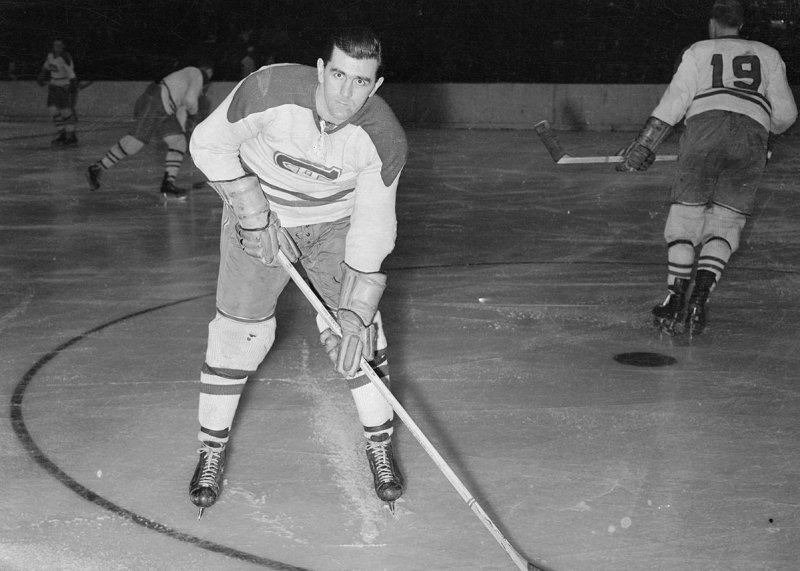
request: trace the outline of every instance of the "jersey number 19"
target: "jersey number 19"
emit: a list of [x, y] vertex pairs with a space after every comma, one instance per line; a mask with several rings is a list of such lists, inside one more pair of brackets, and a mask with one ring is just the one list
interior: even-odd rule
[[[734, 87], [748, 90], [757, 91], [761, 83], [761, 69], [759, 57], [755, 55], [741, 55], [732, 58], [732, 71], [737, 80], [732, 83]], [[723, 55], [718, 53], [712, 56], [711, 63], [713, 69], [712, 84], [713, 88], [724, 88], [723, 80], [724, 62]]]

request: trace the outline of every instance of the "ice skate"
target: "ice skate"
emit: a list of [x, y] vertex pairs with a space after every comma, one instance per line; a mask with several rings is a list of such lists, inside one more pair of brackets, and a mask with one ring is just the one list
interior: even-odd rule
[[78, 141], [75, 133], [71, 131], [71, 133], [66, 134], [63, 144], [63, 146], [76, 146], [78, 145]]
[[677, 279], [673, 284], [669, 286], [669, 294], [662, 304], [656, 306], [651, 310], [654, 317], [654, 325], [662, 332], [672, 336], [680, 333], [683, 326], [683, 311], [686, 299], [686, 292], [688, 284], [688, 279]]
[[704, 303], [690, 303], [687, 314], [687, 320], [686, 327], [690, 338], [703, 333], [706, 325], [706, 311]]
[[202, 517], [204, 509], [212, 506], [218, 499], [222, 482], [226, 453], [226, 443], [203, 442], [203, 446], [198, 451], [200, 457], [189, 487], [190, 499], [194, 505], [199, 508], [198, 519]]
[[86, 172], [86, 177], [91, 191], [94, 191], [100, 188], [100, 184], [99, 179], [103, 168], [96, 164], [91, 164], [88, 168]]
[[65, 132], [61, 131], [56, 138], [51, 141], [51, 146], [55, 148], [66, 146], [68, 144], [68, 140]]
[[373, 476], [375, 490], [379, 499], [387, 503], [390, 510], [394, 514], [394, 502], [402, 496], [404, 489], [404, 483], [402, 475], [394, 459], [390, 436], [386, 433], [369, 438], [366, 447], [366, 453]]
[[706, 270], [698, 270], [695, 279], [694, 287], [689, 301], [689, 305], [686, 318], [686, 327], [688, 331], [690, 339], [696, 335], [700, 335], [705, 330], [707, 321], [706, 310], [706, 305], [711, 291], [716, 283], [716, 276], [713, 272]]
[[160, 191], [166, 200], [176, 200], [183, 201], [187, 199], [187, 190], [180, 188], [175, 185], [173, 180], [169, 179], [166, 173], [161, 185]]

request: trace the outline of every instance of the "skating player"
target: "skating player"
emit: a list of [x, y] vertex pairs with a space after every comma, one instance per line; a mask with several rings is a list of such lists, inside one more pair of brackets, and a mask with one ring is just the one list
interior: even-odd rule
[[700, 334], [706, 325], [706, 304], [711, 292], [717, 284], [731, 256], [738, 248], [742, 229], [753, 210], [755, 195], [767, 160], [768, 136], [786, 131], [797, 118], [797, 108], [788, 84], [784, 62], [776, 50], [762, 43], [741, 39], [739, 32], [743, 24], [743, 6], [739, 0], [715, 0], [708, 26], [710, 39], [695, 43], [686, 50], [668, 88], [637, 138], [624, 152], [624, 160], [616, 169], [627, 171], [644, 170], [652, 163], [657, 148], [677, 123], [685, 117], [685, 131], [680, 140], [677, 170], [671, 191], [671, 205], [664, 232], [668, 257], [668, 297], [652, 311], [657, 327], [671, 335], [688, 329], [689, 335]]
[[53, 43], [51, 52], [49, 52], [37, 78], [39, 85], [48, 85], [47, 104], [58, 136], [51, 142], [54, 147], [72, 146], [77, 145], [76, 128], [77, 119], [74, 108], [75, 96], [77, 92], [77, 78], [74, 67], [74, 62], [69, 53], [65, 51], [64, 40], [56, 39]]
[[199, 417], [199, 460], [189, 488], [191, 502], [200, 508], [200, 515], [218, 499], [228, 441], [237, 406], [246, 382], [267, 355], [276, 337], [275, 302], [290, 278], [274, 259], [278, 248], [303, 265], [313, 287], [335, 315], [344, 336], [335, 336], [319, 317], [320, 340], [338, 372], [346, 378], [365, 437], [365, 447], [377, 496], [392, 508], [405, 486], [392, 453], [393, 410], [365, 375], [358, 374], [362, 354], [388, 385], [387, 345], [378, 308], [387, 280], [381, 264], [393, 248], [396, 235], [395, 199], [399, 176], [406, 160], [407, 146], [404, 132], [388, 105], [375, 94], [380, 85], [381, 43], [369, 30], [349, 30], [333, 35], [316, 67], [282, 63], [261, 68], [240, 82], [214, 112], [195, 129], [190, 146], [192, 157], [224, 202], [221, 233], [221, 256], [216, 299], [216, 315], [209, 325], [205, 362], [200, 375]]
[[189, 66], [169, 74], [160, 81], [149, 84], [136, 101], [134, 108], [135, 128], [111, 147], [100, 160], [88, 167], [86, 175], [91, 190], [99, 190], [101, 175], [123, 159], [137, 153], [155, 137], [161, 138], [166, 144], [165, 170], [160, 189], [161, 194], [167, 199], [186, 200], [188, 191], [176, 186], [175, 182], [187, 150], [187, 140], [200, 118], [200, 102], [205, 86], [213, 77], [213, 67], [205, 62], [197, 67]]

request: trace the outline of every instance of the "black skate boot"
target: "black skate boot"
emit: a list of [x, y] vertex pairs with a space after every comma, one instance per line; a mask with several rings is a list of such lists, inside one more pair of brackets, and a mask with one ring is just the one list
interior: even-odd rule
[[676, 279], [674, 283], [668, 287], [670, 293], [662, 304], [656, 306], [651, 310], [654, 317], [654, 324], [659, 330], [672, 336], [681, 332], [683, 312], [689, 280], [687, 279]]
[[57, 137], [51, 141], [51, 147], [62, 147], [67, 145], [67, 136], [65, 132], [61, 131]]
[[394, 514], [394, 502], [402, 496], [404, 489], [403, 477], [394, 459], [390, 435], [383, 433], [369, 438], [366, 447], [366, 454], [373, 477], [375, 490], [379, 499], [387, 503], [390, 510]]
[[86, 174], [86, 178], [89, 184], [90, 191], [94, 191], [100, 188], [100, 184], [99, 179], [102, 171], [102, 167], [97, 164], [93, 164], [88, 167]]
[[176, 200], [183, 201], [187, 199], [187, 191], [174, 185], [174, 180], [170, 179], [167, 174], [165, 174], [161, 185], [160, 192], [167, 200]]
[[204, 509], [212, 506], [218, 498], [222, 482], [226, 453], [226, 443], [203, 442], [203, 446], [198, 451], [200, 457], [189, 487], [190, 499], [194, 505], [199, 508], [198, 519], [202, 517]]
[[706, 305], [711, 290], [716, 282], [716, 277], [713, 272], [706, 270], [698, 270], [695, 277], [694, 288], [690, 297], [686, 320], [686, 325], [690, 338], [696, 335], [700, 335], [705, 329], [707, 321], [705, 304]]
[[71, 133], [67, 133], [65, 137], [64, 146], [76, 146], [78, 145], [78, 141], [75, 132], [69, 132]]

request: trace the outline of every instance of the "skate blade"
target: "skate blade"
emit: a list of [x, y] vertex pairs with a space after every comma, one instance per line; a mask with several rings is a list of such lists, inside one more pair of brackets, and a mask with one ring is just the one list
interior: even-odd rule
[[201, 507], [199, 507], [198, 510], [198, 518], [197, 516], [198, 521], [200, 521], [203, 515], [204, 511], [205, 508]]
[[396, 514], [395, 502], [393, 501], [389, 502], [386, 502], [388, 508], [390, 512], [394, 517]]

